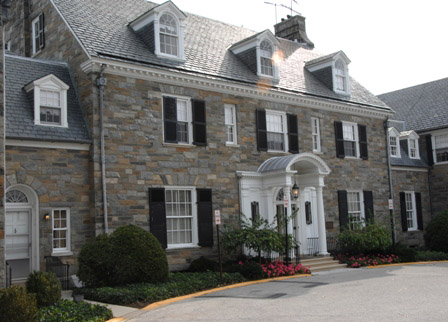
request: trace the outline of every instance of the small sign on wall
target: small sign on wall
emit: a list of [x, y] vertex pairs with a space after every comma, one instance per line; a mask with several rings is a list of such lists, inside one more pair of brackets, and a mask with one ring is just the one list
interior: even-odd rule
[[221, 223], [221, 221], [220, 210], [215, 210], [215, 223], [216, 225], [220, 225]]
[[393, 206], [393, 199], [390, 199], [388, 200], [389, 204], [389, 210], [393, 210], [394, 209]]
[[284, 203], [284, 207], [287, 208], [289, 205], [289, 199], [287, 194], [284, 195], [284, 201], [283, 199]]

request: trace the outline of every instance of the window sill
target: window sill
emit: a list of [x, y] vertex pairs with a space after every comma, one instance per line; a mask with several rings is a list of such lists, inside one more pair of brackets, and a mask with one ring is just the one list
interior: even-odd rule
[[267, 150], [267, 153], [276, 154], [290, 154], [289, 152], [276, 150]]
[[196, 145], [183, 143], [168, 143], [164, 142], [163, 145], [163, 146], [172, 147], [179, 147], [188, 148], [192, 148], [196, 147]]
[[201, 247], [197, 245], [179, 245], [177, 246], [168, 246], [166, 249], [167, 252], [179, 250], [192, 249], [200, 249]]
[[316, 154], [322, 155], [324, 153], [321, 151], [316, 151], [318, 150], [314, 151], [313, 149], [313, 153]]
[[443, 161], [441, 162], [436, 162], [432, 165], [436, 166], [439, 166], [448, 165], [448, 161]]
[[229, 147], [240, 147], [240, 145], [236, 143], [225, 142], [227, 143], [225, 145]]
[[58, 252], [53, 252], [52, 251], [51, 256], [59, 257], [68, 256], [72, 256], [73, 254], [73, 252], [69, 251], [56, 251]]
[[343, 157], [346, 159], [353, 160], [362, 160], [362, 159], [358, 157], [347, 156]]

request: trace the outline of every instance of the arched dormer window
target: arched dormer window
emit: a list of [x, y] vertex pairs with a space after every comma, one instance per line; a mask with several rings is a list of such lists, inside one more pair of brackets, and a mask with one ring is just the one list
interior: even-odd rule
[[267, 40], [263, 40], [260, 45], [260, 62], [261, 74], [263, 75], [270, 76], [274, 76], [273, 67], [272, 61], [273, 49], [272, 45]]
[[389, 135], [389, 144], [390, 156], [393, 157], [399, 158], [401, 157], [400, 148], [400, 140], [399, 138], [400, 134], [396, 129], [392, 127], [391, 129], [390, 127], [388, 131]]
[[345, 68], [345, 64], [341, 61], [343, 60], [338, 59], [335, 64], [335, 90], [345, 92], [347, 91], [347, 77]]
[[160, 34], [160, 52], [167, 55], [178, 56], [179, 39], [178, 36], [178, 29], [176, 21], [172, 15], [165, 13], [160, 18], [160, 23], [159, 21], [160, 26], [159, 30]]

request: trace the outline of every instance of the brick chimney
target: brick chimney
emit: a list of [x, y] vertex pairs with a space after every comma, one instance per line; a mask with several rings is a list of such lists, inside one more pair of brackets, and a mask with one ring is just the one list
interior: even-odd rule
[[305, 17], [300, 15], [292, 16], [287, 15], [287, 19], [282, 19], [281, 22], [274, 25], [275, 31], [275, 36], [279, 37], [300, 43], [306, 44], [313, 49], [314, 44], [308, 37], [306, 33], [305, 21]]

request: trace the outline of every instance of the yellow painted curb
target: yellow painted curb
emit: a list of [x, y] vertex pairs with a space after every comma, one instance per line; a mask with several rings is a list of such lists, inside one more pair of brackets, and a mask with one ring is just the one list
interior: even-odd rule
[[311, 274], [298, 274], [300, 275], [285, 276], [253, 281], [234, 284], [208, 290], [190, 294], [161, 301], [153, 303], [141, 309], [146, 311], [166, 305], [180, 301], [200, 296], [220, 291], [251, 285], [264, 283], [279, 280], [284, 280], [294, 278], [299, 278], [311, 276]]
[[448, 260], [444, 260], [442, 261], [435, 261], [417, 262], [412, 262], [400, 263], [388, 264], [372, 266], [367, 266], [367, 268], [379, 268], [391, 266], [401, 266], [416, 265], [427, 264], [444, 263], [448, 262]]
[[120, 322], [126, 320], [123, 318], [112, 318], [112, 319], [105, 321], [108, 322]]

